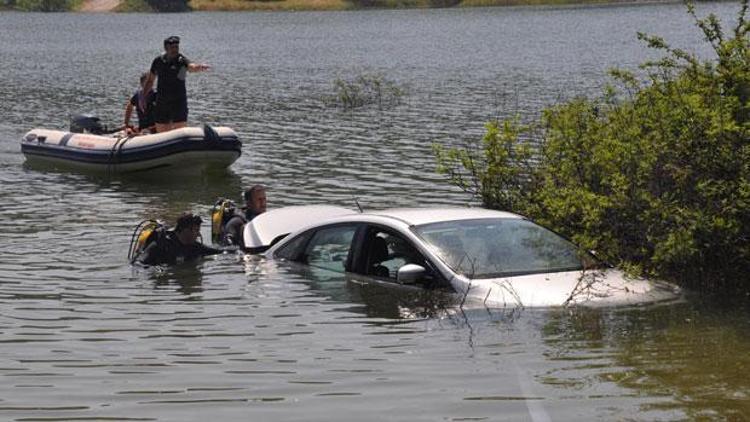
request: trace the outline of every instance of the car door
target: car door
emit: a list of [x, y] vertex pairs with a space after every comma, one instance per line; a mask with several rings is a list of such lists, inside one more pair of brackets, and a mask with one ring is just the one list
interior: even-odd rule
[[353, 272], [371, 277], [393, 282], [398, 282], [398, 270], [406, 264], [416, 264], [425, 268], [425, 274], [418, 283], [426, 287], [436, 287], [442, 284], [442, 279], [431, 264], [412, 242], [395, 230], [382, 226], [370, 225], [361, 231], [362, 235], [357, 244], [360, 253], [355, 255], [356, 261], [353, 265]]
[[337, 273], [343, 273], [349, 271], [351, 264], [352, 243], [361, 224], [336, 224], [317, 228], [298, 235], [288, 241], [274, 253], [274, 258], [305, 264], [315, 269]]

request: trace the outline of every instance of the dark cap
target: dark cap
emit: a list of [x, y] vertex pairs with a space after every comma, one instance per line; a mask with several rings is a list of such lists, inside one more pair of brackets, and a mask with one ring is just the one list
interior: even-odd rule
[[169, 36], [164, 40], [164, 44], [165, 46], [169, 44], [178, 44], [180, 43], [180, 39], [179, 36]]
[[201, 224], [202, 220], [200, 216], [195, 215], [191, 213], [186, 212], [181, 215], [177, 220], [176, 224], [175, 231], [181, 231], [182, 229]]

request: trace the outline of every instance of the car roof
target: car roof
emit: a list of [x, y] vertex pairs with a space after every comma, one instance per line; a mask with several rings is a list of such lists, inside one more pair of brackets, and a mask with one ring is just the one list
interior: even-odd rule
[[257, 216], [243, 227], [243, 233], [245, 248], [255, 248], [268, 246], [279, 237], [321, 221], [325, 221], [338, 216], [356, 214], [352, 210], [341, 207], [326, 205], [306, 205], [302, 206], [290, 206], [270, 210]]
[[450, 208], [446, 207], [439, 208], [398, 208], [374, 211], [368, 211], [367, 214], [400, 220], [408, 225], [419, 225], [447, 221], [465, 220], [491, 218], [508, 218], [519, 219], [524, 217], [508, 212], [491, 210], [481, 208], [457, 207]]
[[436, 222], [492, 218], [509, 218], [518, 219], [523, 217], [511, 213], [477, 208], [462, 207], [446, 208], [398, 208], [379, 210], [374, 210], [360, 213], [341, 207], [325, 205], [306, 205], [285, 207], [271, 210], [256, 217], [244, 227], [243, 232], [244, 241], [247, 248], [267, 247], [280, 236], [314, 226], [350, 222], [361, 222], [389, 224], [403, 227], [407, 226], [427, 224]]

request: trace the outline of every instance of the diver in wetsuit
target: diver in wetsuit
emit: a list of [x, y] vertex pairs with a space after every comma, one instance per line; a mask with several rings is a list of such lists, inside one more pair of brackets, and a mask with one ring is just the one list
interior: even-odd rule
[[150, 265], [175, 264], [181, 262], [194, 260], [199, 257], [221, 253], [221, 250], [216, 249], [206, 246], [196, 241], [200, 233], [200, 226], [202, 222], [201, 218], [190, 213], [184, 213], [177, 221], [174, 231], [167, 231], [163, 238], [151, 242], [135, 260], [144, 265]]
[[245, 207], [242, 208], [242, 213], [235, 214], [232, 218], [228, 220], [223, 229], [223, 236], [221, 243], [227, 245], [238, 245], [244, 248], [243, 233], [243, 228], [245, 224], [266, 211], [267, 202], [265, 186], [260, 185], [255, 185], [245, 190], [243, 195], [245, 202]]

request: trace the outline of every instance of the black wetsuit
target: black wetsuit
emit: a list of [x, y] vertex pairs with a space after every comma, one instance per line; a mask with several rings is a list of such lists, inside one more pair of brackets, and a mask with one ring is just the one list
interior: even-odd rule
[[255, 218], [258, 214], [247, 208], [243, 208], [245, 214], [236, 214], [228, 220], [224, 227], [223, 233], [224, 233], [222, 241], [225, 245], [237, 245], [243, 248], [245, 248], [243, 236], [243, 228], [245, 224]]
[[185, 245], [180, 242], [175, 233], [170, 231], [165, 234], [163, 239], [151, 242], [138, 257], [137, 261], [145, 265], [159, 265], [166, 264], [171, 265], [179, 262], [190, 261], [203, 256], [221, 253], [221, 251], [207, 246], [197, 242], [191, 245]]
[[157, 76], [157, 90], [158, 94], [156, 102], [155, 113], [155, 123], [183, 122], [187, 121], [188, 112], [186, 87], [185, 80], [190, 60], [181, 54], [178, 54], [175, 58], [169, 59], [165, 53], [155, 58], [152, 63], [150, 71]]

